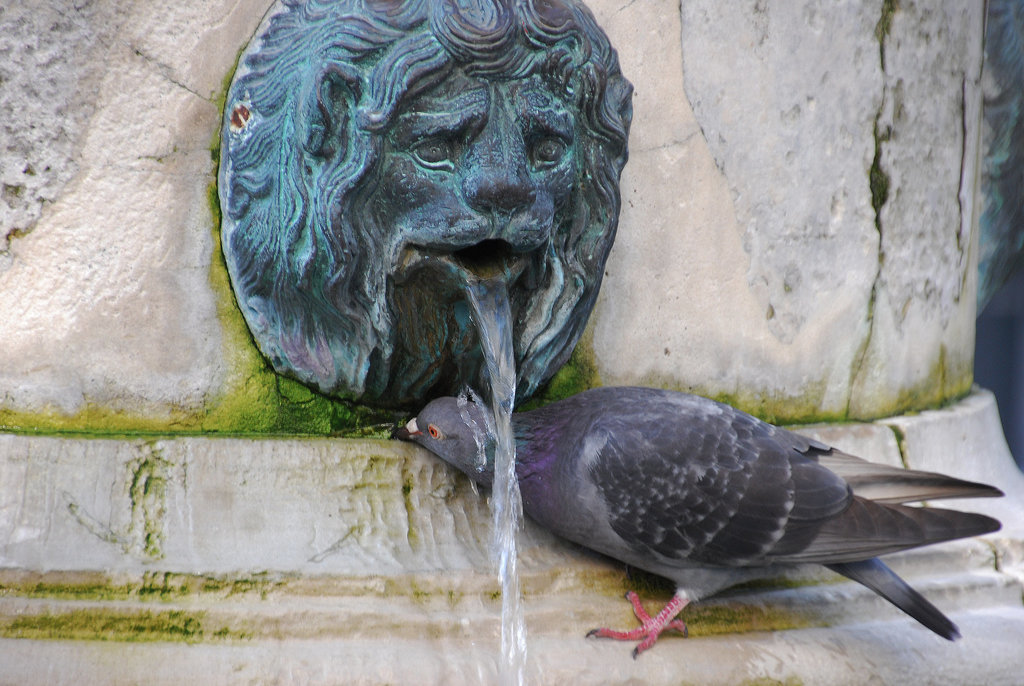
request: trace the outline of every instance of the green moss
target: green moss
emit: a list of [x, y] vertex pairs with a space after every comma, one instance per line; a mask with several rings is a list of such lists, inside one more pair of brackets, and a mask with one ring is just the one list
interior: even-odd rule
[[223, 597], [252, 594], [264, 598], [274, 589], [284, 586], [287, 582], [264, 573], [240, 577], [225, 577], [153, 571], [140, 577], [116, 578], [99, 573], [85, 573], [81, 572], [19, 573], [8, 575], [0, 581], [0, 597], [14, 597], [101, 601], [143, 601], [166, 602], [205, 595]]
[[206, 613], [175, 610], [161, 611], [136, 611], [101, 608], [81, 608], [62, 613], [29, 614], [0, 620], [0, 637], [42, 640], [78, 640], [140, 642], [178, 642], [193, 643], [213, 639], [239, 639], [249, 637], [248, 633], [223, 626], [212, 628], [205, 624]]
[[166, 476], [171, 464], [160, 456], [159, 452], [154, 449], [153, 454], [135, 463], [132, 467], [129, 489], [129, 496], [131, 503], [131, 531], [141, 539], [141, 554], [151, 560], [163, 558], [162, 546], [164, 537], [163, 520], [165, 514]]
[[573, 351], [567, 363], [528, 401], [521, 406], [521, 410], [533, 409], [571, 396], [588, 389], [602, 385], [592, 343], [593, 339], [593, 331], [588, 327], [584, 332]]
[[899, 4], [898, 0], [883, 0], [882, 9], [879, 19], [875, 27], [875, 35], [880, 47], [880, 60], [883, 71], [886, 65], [885, 58], [885, 43], [889, 36], [891, 31], [893, 17], [899, 8]]
[[[237, 53], [231, 67], [224, 76], [217, 91], [211, 94], [211, 99], [219, 115], [217, 127], [213, 133], [210, 144], [210, 153], [215, 171], [220, 164], [221, 136], [221, 126], [227, 99], [227, 95], [239, 62], [246, 47], [241, 47]], [[217, 225], [219, 225], [219, 204], [218, 202]], [[216, 190], [215, 183], [213, 187]]]
[[[763, 392], [739, 392], [708, 394], [712, 399], [733, 406], [770, 423], [779, 424], [801, 424], [840, 423], [848, 419], [842, 411], [824, 412], [821, 407], [825, 383], [811, 384], [799, 395], [787, 395]], [[705, 395], [695, 389], [696, 394]]]
[[691, 393], [709, 398], [737, 408], [770, 423], [781, 424], [809, 424], [842, 422], [848, 420], [844, 409], [830, 412], [822, 411], [822, 407], [827, 389], [827, 384], [824, 380], [806, 384], [799, 393], [785, 394], [777, 392], [743, 390], [727, 391], [715, 390], [695, 385], [682, 385], [673, 379], [654, 376], [647, 376], [642, 381], [643, 385]]
[[872, 200], [872, 206], [874, 210], [876, 227], [881, 234], [881, 224], [880, 215], [881, 209], [888, 200], [890, 183], [890, 177], [883, 169], [881, 165], [882, 145], [891, 138], [891, 130], [880, 131], [879, 126], [880, 110], [875, 119], [874, 126], [874, 140], [875, 144], [873, 161], [869, 171], [869, 184]]
[[771, 423], [789, 425], [872, 421], [877, 419], [944, 407], [961, 400], [971, 392], [973, 381], [973, 370], [969, 360], [954, 359], [941, 345], [938, 354], [927, 374], [916, 385], [896, 390], [890, 395], [877, 394], [869, 398], [855, 392], [847, 406], [833, 411], [821, 410], [827, 388], [826, 381], [806, 384], [799, 394], [787, 394], [752, 391], [721, 392], [696, 386], [681, 386], [674, 380], [648, 376], [641, 382], [645, 385], [688, 392], [708, 397], [740, 409]]
[[906, 469], [910, 469], [906, 455], [906, 435], [902, 429], [895, 425], [888, 425], [894, 436], [896, 441], [902, 466]]
[[431, 591], [418, 585], [415, 581], [410, 583], [411, 595], [412, 598], [419, 603], [423, 603], [433, 595]]
[[866, 421], [944, 407], [960, 400], [970, 393], [973, 385], [973, 373], [972, 362], [969, 357], [965, 360], [957, 358], [951, 358], [945, 346], [940, 346], [939, 351], [927, 374], [915, 385], [900, 389], [889, 395], [878, 394], [869, 398], [859, 398], [850, 404], [849, 419], [860, 421]]
[[132, 596], [133, 590], [132, 584], [108, 585], [97, 583], [72, 582], [68, 583], [56, 583], [50, 581], [26, 585], [7, 583], [0, 583], [0, 597], [10, 596], [36, 598], [46, 598], [68, 600], [124, 600]]
[[743, 605], [736, 603], [697, 603], [686, 608], [681, 615], [689, 630], [691, 636], [705, 636], [766, 631], [783, 631], [824, 625], [805, 614], [782, 608], [759, 604]]
[[627, 574], [621, 577], [622, 591], [633, 590], [642, 598], [651, 597], [660, 597], [666, 601], [674, 594], [676, 586], [673, 582], [665, 578], [639, 569], [627, 568]]

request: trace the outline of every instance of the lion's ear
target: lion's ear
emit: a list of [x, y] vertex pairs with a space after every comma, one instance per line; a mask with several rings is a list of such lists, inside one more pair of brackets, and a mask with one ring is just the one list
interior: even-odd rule
[[347, 73], [344, 67], [337, 65], [329, 65], [315, 82], [315, 86], [309, 99], [306, 118], [309, 127], [304, 146], [306, 154], [327, 161], [335, 158], [349, 147], [356, 104], [359, 100], [361, 88], [358, 78], [353, 74]]

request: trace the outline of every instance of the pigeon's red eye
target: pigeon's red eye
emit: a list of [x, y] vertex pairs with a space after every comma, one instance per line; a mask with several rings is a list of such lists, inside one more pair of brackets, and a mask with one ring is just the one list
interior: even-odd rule
[[441, 439], [443, 435], [440, 431], [436, 426], [431, 424], [432, 425], [428, 425], [428, 432], [430, 436], [435, 439]]

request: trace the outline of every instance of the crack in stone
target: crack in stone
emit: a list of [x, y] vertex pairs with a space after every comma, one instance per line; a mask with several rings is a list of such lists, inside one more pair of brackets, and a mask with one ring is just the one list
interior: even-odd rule
[[891, 127], [886, 127], [885, 131], [880, 131], [879, 125], [887, 103], [885, 43], [891, 31], [892, 17], [898, 7], [898, 0], [884, 0], [879, 20], [875, 28], [875, 35], [879, 43], [879, 62], [882, 79], [882, 96], [873, 121], [874, 155], [868, 174], [868, 180], [872, 207], [874, 211], [874, 222], [878, 236], [878, 253], [877, 270], [873, 278], [870, 295], [865, 316], [868, 326], [867, 332], [852, 361], [845, 415], [850, 418], [857, 380], [861, 374], [874, 332], [875, 311], [885, 258], [883, 243], [883, 224], [881, 214], [883, 208], [889, 197], [889, 188], [890, 178], [881, 165], [882, 145], [891, 138]]
[[905, 469], [911, 469], [907, 458], [906, 437], [904, 431], [894, 424], [882, 424], [892, 432], [894, 436], [897, 448], [899, 454], [900, 462]]
[[[956, 242], [959, 259], [958, 266], [961, 275], [959, 290], [954, 296], [954, 302], [959, 303], [961, 298], [968, 290], [967, 283], [970, 271], [969, 244], [965, 245], [965, 236], [970, 236], [971, 228], [968, 224], [973, 224], [973, 217], [969, 216], [965, 217], [964, 196], [965, 177], [969, 170], [968, 157], [971, 147], [968, 140], [971, 129], [968, 123], [968, 98], [969, 78], [966, 72], [961, 79], [961, 99], [960, 103], [961, 125], [961, 144], [960, 165], [956, 198], [958, 215], [960, 220], [956, 235]], [[973, 209], [969, 203], [967, 210], [973, 214]], [[975, 183], [978, 172], [976, 167], [975, 172]]]
[[966, 73], [961, 79], [961, 99], [960, 103], [961, 127], [961, 149], [959, 175], [956, 198], [960, 222], [959, 228], [956, 234], [956, 242], [958, 251], [962, 257], [964, 252], [963, 239], [963, 195], [964, 177], [968, 145], [967, 104], [967, 78]]
[[174, 85], [210, 104], [214, 104], [212, 99], [201, 94], [197, 91], [173, 77], [173, 68], [169, 65], [158, 60], [148, 55], [135, 45], [127, 44], [134, 54], [155, 67], [162, 77]]
[[680, 139], [673, 139], [660, 144], [642, 148], [637, 148], [634, 152], [637, 154], [641, 154], [663, 150], [678, 146], [682, 146], [686, 144], [702, 132], [698, 130], [691, 133]]

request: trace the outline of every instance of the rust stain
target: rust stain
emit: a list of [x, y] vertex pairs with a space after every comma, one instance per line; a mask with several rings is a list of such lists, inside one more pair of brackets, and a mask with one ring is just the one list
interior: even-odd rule
[[233, 108], [230, 118], [230, 122], [231, 130], [236, 133], [242, 131], [251, 118], [252, 112], [245, 104], [239, 103]]

